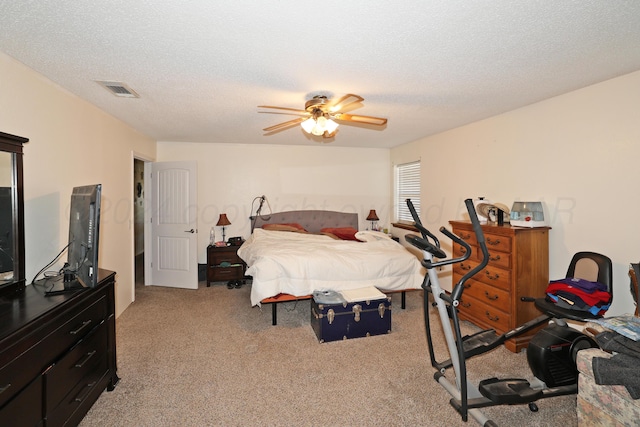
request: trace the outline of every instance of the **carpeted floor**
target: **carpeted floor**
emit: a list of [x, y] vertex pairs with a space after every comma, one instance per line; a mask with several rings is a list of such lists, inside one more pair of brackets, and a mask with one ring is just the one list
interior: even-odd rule
[[[231, 290], [220, 284], [207, 288], [202, 281], [198, 290], [146, 287], [136, 288], [136, 300], [117, 320], [117, 348], [119, 383], [113, 392], [103, 392], [80, 426], [292, 426], [331, 425], [450, 426], [475, 425], [474, 420], [464, 423], [448, 402], [450, 396], [435, 382], [428, 358], [422, 314], [422, 291], [407, 294], [407, 310], [400, 310], [400, 295], [393, 295], [392, 334], [319, 344], [309, 322], [309, 301], [280, 304], [278, 326], [271, 326], [271, 306], [250, 308], [249, 299], [250, 285]], [[575, 395], [541, 400], [538, 413], [530, 412], [526, 405], [488, 408], [484, 412], [501, 426], [576, 426]], [[494, 376], [530, 377], [524, 352], [516, 355], [502, 348], [468, 362], [471, 380]]]

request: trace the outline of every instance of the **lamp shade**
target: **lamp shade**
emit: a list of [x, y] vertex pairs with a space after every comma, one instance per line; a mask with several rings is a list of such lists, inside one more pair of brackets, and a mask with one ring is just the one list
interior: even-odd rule
[[231, 224], [225, 213], [222, 214], [221, 213], [218, 221], [216, 225], [219, 226], [226, 226]]
[[371, 209], [366, 219], [368, 221], [378, 221], [379, 219], [376, 213], [375, 209]]
[[301, 123], [301, 127], [305, 130], [304, 131], [310, 134], [316, 124], [316, 122], [313, 118], [309, 118]]

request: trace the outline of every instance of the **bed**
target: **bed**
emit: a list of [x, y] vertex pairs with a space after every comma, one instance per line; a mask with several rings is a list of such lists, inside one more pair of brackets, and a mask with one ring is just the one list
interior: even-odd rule
[[277, 325], [277, 304], [281, 302], [311, 298], [313, 291], [355, 289], [373, 285], [384, 292], [402, 292], [402, 305], [404, 309], [404, 291], [420, 289], [425, 274], [418, 259], [401, 245], [382, 233], [370, 231], [358, 231], [358, 215], [354, 213], [315, 210], [281, 212], [252, 218], [253, 233], [237, 252], [248, 267], [246, 274], [252, 277], [251, 306], [272, 303], [272, 323]]

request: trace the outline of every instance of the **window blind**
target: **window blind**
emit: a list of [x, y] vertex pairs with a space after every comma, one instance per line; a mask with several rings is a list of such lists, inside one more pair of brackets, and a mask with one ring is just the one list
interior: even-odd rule
[[420, 161], [396, 165], [396, 198], [395, 202], [396, 206], [396, 220], [399, 222], [413, 223], [414, 222], [405, 200], [410, 198], [419, 216], [420, 214]]

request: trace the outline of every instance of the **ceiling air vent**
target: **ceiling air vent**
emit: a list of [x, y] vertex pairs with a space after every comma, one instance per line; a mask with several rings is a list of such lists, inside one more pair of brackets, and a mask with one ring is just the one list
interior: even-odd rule
[[139, 98], [138, 94], [125, 84], [120, 82], [102, 81], [98, 81], [96, 82], [102, 86], [114, 95], [120, 97], [135, 98]]

